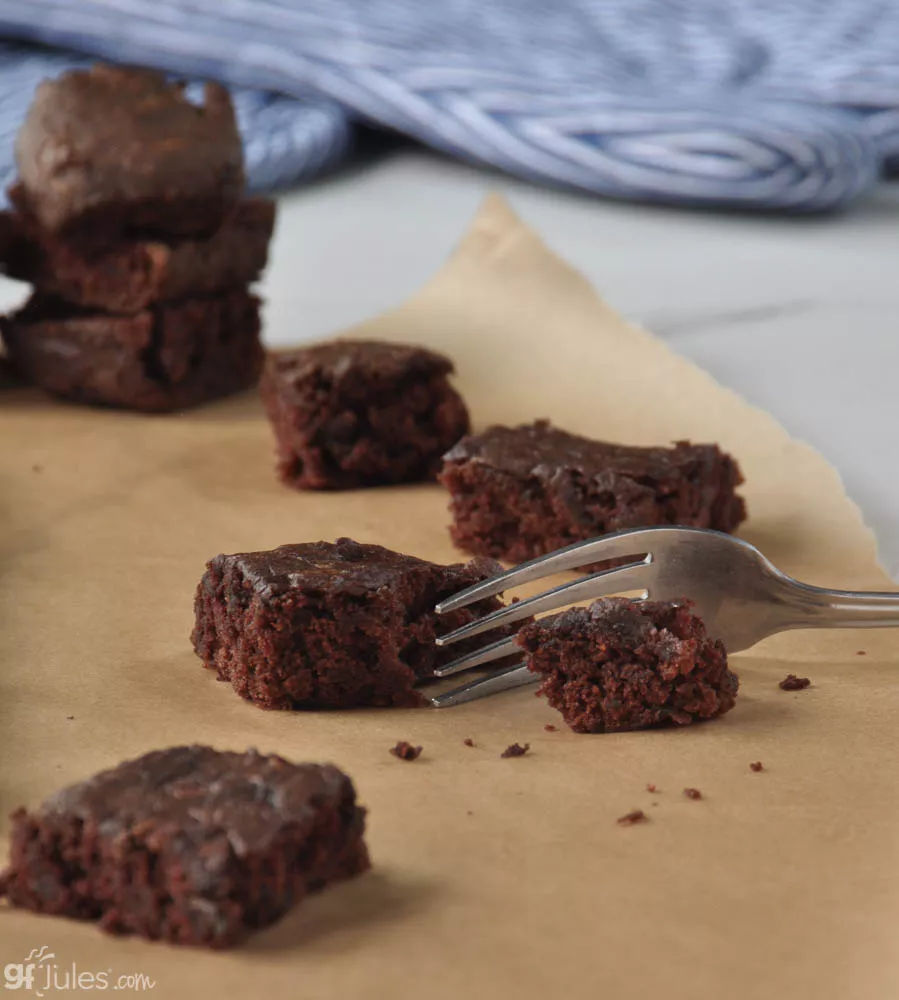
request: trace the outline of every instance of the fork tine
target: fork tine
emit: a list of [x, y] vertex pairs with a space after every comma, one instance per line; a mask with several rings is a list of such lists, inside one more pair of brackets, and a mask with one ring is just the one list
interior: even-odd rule
[[547, 556], [541, 556], [523, 563], [512, 569], [465, 589], [439, 603], [435, 609], [438, 614], [443, 614], [555, 573], [571, 570], [602, 561], [637, 555], [650, 551], [652, 543], [661, 532], [671, 531], [669, 525], [651, 528], [628, 529], [583, 542], [576, 542]]
[[590, 599], [629, 590], [646, 590], [647, 569], [651, 561], [651, 555], [640, 561], [595, 573], [502, 608], [436, 639], [437, 646], [445, 646], [474, 636], [502, 625], [508, 624], [585, 599]]
[[445, 708], [475, 700], [488, 695], [538, 682], [540, 678], [530, 670], [522, 662], [500, 670], [488, 677], [479, 679], [430, 698], [431, 705], [436, 708]]
[[435, 670], [434, 674], [438, 677], [445, 677], [504, 657], [510, 654], [515, 647], [514, 637], [504, 638], [454, 660]]

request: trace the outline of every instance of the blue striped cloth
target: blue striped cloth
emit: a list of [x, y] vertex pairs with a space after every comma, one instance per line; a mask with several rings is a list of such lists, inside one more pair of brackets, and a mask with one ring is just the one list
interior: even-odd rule
[[395, 129], [445, 152], [541, 182], [577, 188], [608, 196], [659, 202], [802, 211], [824, 210], [845, 204], [871, 188], [886, 165], [899, 162], [899, 0], [166, 0], [0, 0], [0, 37], [57, 46], [56, 52], [0, 43], [0, 182], [11, 178], [13, 137], [38, 80], [92, 56], [151, 65], [191, 78], [215, 77], [233, 86], [254, 190], [276, 189], [314, 175], [346, 156], [356, 122], [368, 121]]

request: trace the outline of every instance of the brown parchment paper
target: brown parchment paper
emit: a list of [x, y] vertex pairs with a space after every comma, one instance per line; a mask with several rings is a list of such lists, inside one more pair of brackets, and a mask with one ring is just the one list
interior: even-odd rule
[[[723, 720], [682, 730], [593, 737], [542, 728], [559, 717], [528, 689], [450, 710], [283, 714], [260, 712], [201, 669], [189, 646], [194, 586], [211, 555], [347, 534], [440, 561], [459, 559], [447, 537], [446, 495], [435, 485], [337, 494], [296, 494], [275, 482], [269, 430], [254, 396], [174, 417], [156, 418], [82, 410], [19, 389], [0, 396], [2, 571], [0, 575], [0, 813], [38, 802], [57, 787], [150, 749], [194, 740], [336, 762], [351, 773], [370, 812], [371, 874], [323, 893], [236, 952], [216, 954], [106, 937], [90, 925], [0, 909], [0, 970], [46, 944], [60, 970], [146, 974], [159, 997], [433, 998], [624, 998], [662, 995], [677, 1000], [779, 998], [886, 1000], [899, 995], [899, 798], [896, 793], [899, 656], [893, 632], [808, 632], [783, 635], [733, 660], [743, 682], [737, 708]], [[624, 322], [496, 198], [489, 200], [446, 268], [412, 302], [353, 331], [354, 335], [423, 342], [450, 352], [478, 425], [549, 417], [561, 427], [623, 442], [718, 441], [743, 464], [751, 519], [743, 532], [785, 570], [816, 584], [863, 588], [889, 588], [859, 514], [824, 459], [648, 334]], [[425, 746], [414, 765], [397, 761], [386, 751], [399, 738]], [[810, 675], [814, 687], [793, 695], [776, 687], [787, 671]], [[529, 756], [505, 761], [498, 754], [511, 741], [531, 742]], [[651, 822], [623, 829], [615, 819], [638, 806]], [[685, 799], [684, 786], [701, 788], [703, 801]]]

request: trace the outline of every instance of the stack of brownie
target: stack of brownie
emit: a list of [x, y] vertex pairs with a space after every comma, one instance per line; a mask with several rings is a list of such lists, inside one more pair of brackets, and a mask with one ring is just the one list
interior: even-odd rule
[[51, 393], [82, 402], [147, 411], [177, 410], [245, 389], [256, 382], [264, 359], [259, 337], [259, 301], [248, 289], [264, 268], [274, 221], [274, 203], [263, 199], [243, 200], [244, 176], [241, 142], [228, 92], [216, 84], [207, 85], [202, 105], [189, 100], [184, 88], [151, 71], [97, 65], [88, 70], [70, 72], [40, 86], [16, 141], [19, 181], [8, 191], [14, 210], [6, 216], [5, 271], [11, 276], [33, 284], [34, 292], [23, 308], [2, 320], [2, 333], [9, 359], [23, 376]]

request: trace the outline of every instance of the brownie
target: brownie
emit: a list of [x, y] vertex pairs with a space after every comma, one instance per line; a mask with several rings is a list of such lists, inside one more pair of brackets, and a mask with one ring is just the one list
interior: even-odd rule
[[104, 931], [221, 949], [236, 944], [251, 931], [273, 924], [310, 892], [369, 868], [364, 839], [364, 810], [358, 806], [351, 779], [331, 765], [295, 764], [272, 754], [222, 752], [198, 744], [155, 751], [55, 793], [34, 811], [19, 809], [12, 817], [10, 865], [0, 878], [0, 890], [14, 907], [97, 922]]
[[230, 681], [239, 695], [264, 708], [345, 708], [357, 706], [412, 706], [422, 702], [415, 683], [432, 677], [435, 668], [482, 643], [478, 638], [440, 650], [434, 639], [502, 605], [495, 597], [439, 617], [434, 611], [435, 603], [496, 573], [501, 567], [489, 560], [444, 566], [343, 537], [335, 543], [322, 542], [285, 545], [270, 551], [217, 556], [210, 561], [196, 592], [193, 646], [206, 668], [216, 670], [220, 680]]
[[[7, 274], [36, 286], [42, 295], [56, 297], [77, 306], [117, 313], [136, 313], [154, 303], [204, 295], [253, 283], [267, 264], [268, 246], [274, 226], [275, 206], [271, 200], [258, 198], [242, 201], [221, 227], [207, 240], [182, 240], [173, 242], [127, 239], [99, 246], [61, 238], [40, 229], [34, 219], [20, 211], [16, 216], [20, 233], [7, 256]], [[19, 194], [14, 188], [9, 195], [15, 201]]]
[[0, 354], [0, 390], [19, 388], [25, 384], [20, 374], [5, 355]]
[[11, 361], [29, 380], [49, 392], [78, 402], [145, 411], [174, 411], [240, 391], [256, 383], [264, 356], [259, 338], [258, 299], [243, 290], [159, 305], [129, 316], [88, 312], [35, 294], [23, 308], [0, 321], [0, 327]]
[[462, 439], [445, 457], [439, 479], [451, 494], [452, 538], [463, 550], [519, 563], [573, 543], [623, 529], [669, 524], [733, 531], [745, 518], [745, 504], [734, 490], [743, 480], [737, 463], [716, 446], [679, 442], [670, 448], [644, 448], [605, 443], [577, 436], [540, 422], [513, 428], [494, 425], [483, 433]]
[[14, 213], [7, 211], [0, 211], [0, 273], [10, 273], [10, 264], [17, 250], [19, 241], [19, 227]]
[[280, 476], [286, 484], [303, 489], [340, 489], [433, 479], [441, 464], [441, 456], [469, 430], [468, 411], [447, 377], [455, 370], [451, 361], [442, 355], [419, 347], [380, 342], [341, 340], [268, 356], [261, 383], [262, 396], [274, 431]]
[[207, 236], [215, 231], [236, 203], [244, 185], [242, 145], [228, 91], [217, 83], [207, 84], [202, 105], [187, 99], [184, 84], [168, 82], [162, 74], [147, 70], [98, 64], [86, 70], [74, 70], [40, 84], [16, 140], [15, 149], [20, 185], [31, 212], [45, 231], [103, 240], [122, 233], [162, 234], [170, 236]]
[[636, 602], [621, 598], [605, 598], [586, 607], [576, 607], [525, 625], [518, 634], [515, 642], [525, 650], [527, 667], [543, 679], [539, 691], [576, 732], [593, 733], [637, 729], [669, 723], [683, 725], [721, 715], [734, 707], [739, 678], [729, 670], [724, 644], [708, 637], [703, 622], [684, 605], [660, 602]]

